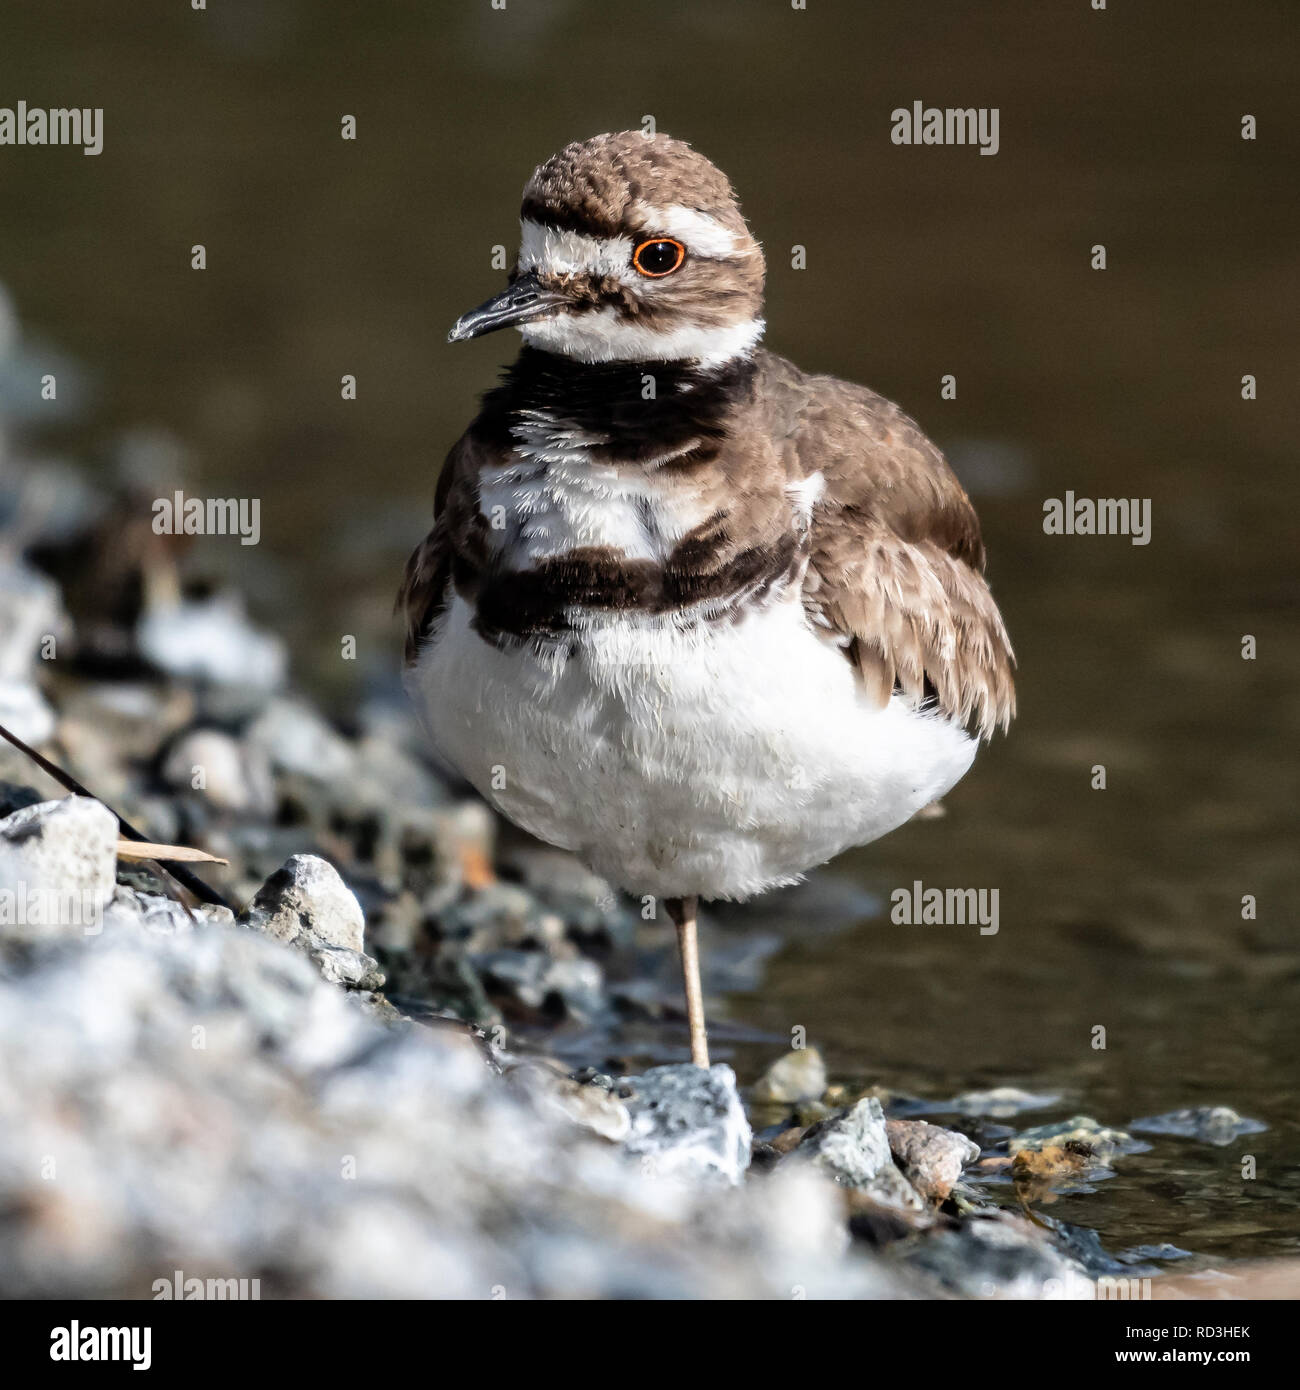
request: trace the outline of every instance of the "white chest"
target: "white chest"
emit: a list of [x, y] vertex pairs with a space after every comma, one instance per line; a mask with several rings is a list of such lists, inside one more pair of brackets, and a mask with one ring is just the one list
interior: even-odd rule
[[894, 700], [882, 710], [866, 701], [843, 654], [811, 632], [796, 596], [730, 622], [686, 626], [670, 618], [603, 616], [586, 621], [571, 646], [540, 651], [528, 644], [495, 645], [478, 636], [467, 603], [454, 599], [412, 673], [413, 694], [445, 756], [507, 817], [544, 840], [573, 850], [616, 884], [638, 894], [743, 898], [794, 878], [850, 846], [868, 842], [894, 828], [951, 787], [969, 767], [976, 745], [960, 728]]

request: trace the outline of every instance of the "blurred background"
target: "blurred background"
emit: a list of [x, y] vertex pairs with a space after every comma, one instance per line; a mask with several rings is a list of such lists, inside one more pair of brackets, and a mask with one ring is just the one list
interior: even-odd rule
[[[1295, 828], [1297, 425], [1295, 7], [1278, 3], [948, 4], [686, 0], [634, 7], [593, 0], [425, 5], [257, 0], [41, 4], [10, 1], [0, 48], [0, 104], [104, 107], [104, 152], [0, 147], [0, 279], [12, 301], [0, 324], [0, 411], [31, 457], [72, 461], [95, 478], [159, 457], [195, 495], [261, 498], [261, 544], [200, 541], [190, 562], [241, 587], [258, 622], [288, 641], [297, 678], [341, 715], [366, 695], [395, 690], [401, 652], [390, 610], [405, 556], [424, 534], [438, 466], [516, 344], [502, 336], [454, 349], [444, 342], [451, 321], [503, 283], [491, 248], [516, 249], [518, 193], [534, 165], [571, 139], [643, 123], [691, 141], [730, 174], [769, 260], [767, 345], [802, 365], [866, 383], [907, 408], [947, 452], [984, 519], [992, 582], [1020, 661], [1020, 720], [984, 753], [939, 820], [921, 821], [839, 863], [841, 929], [795, 897], [730, 916], [760, 936], [765, 914], [796, 918], [760, 989], [731, 994], [732, 1056], [744, 1080], [754, 1042], [806, 1027], [838, 1076], [934, 1095], [1003, 1083], [1059, 1093], [1113, 1124], [1177, 1107], [1226, 1103], [1271, 1129], [1224, 1151], [1173, 1147], [1086, 1197], [1088, 1223], [1128, 1245], [1169, 1230], [1169, 1200], [1178, 1200], [1184, 1244], [1235, 1255], [1294, 1250], [1300, 1237], [1295, 1078], [1300, 1029]], [[1000, 108], [1000, 151], [891, 145], [890, 110], [913, 103]], [[1000, 890], [1000, 932], [890, 924], [888, 893], [913, 882]], [[1152, 542], [1044, 535], [1043, 500], [1076, 495], [1151, 499]], [[1261, 1176], [1242, 1183], [1239, 1148], [1249, 1142]], [[38, 398], [45, 371], [59, 373], [58, 402]], [[358, 661], [339, 660], [343, 633], [357, 635]], [[189, 268], [193, 244], [207, 247], [207, 270]], [[357, 140], [339, 139], [344, 114], [357, 117]], [[340, 399], [343, 374], [357, 377], [357, 400]]]

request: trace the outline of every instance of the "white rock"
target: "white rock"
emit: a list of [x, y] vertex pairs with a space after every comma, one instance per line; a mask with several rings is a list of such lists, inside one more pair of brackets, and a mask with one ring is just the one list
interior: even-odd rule
[[349, 777], [354, 771], [356, 759], [352, 746], [309, 706], [295, 700], [276, 699], [271, 701], [248, 728], [246, 738], [251, 747], [261, 751], [277, 769], [327, 782]]
[[9, 560], [0, 555], [0, 679], [29, 681], [42, 643], [48, 636], [57, 638], [67, 630], [59, 588], [52, 580], [22, 563]]
[[732, 1068], [719, 1063], [706, 1070], [690, 1065], [661, 1066], [634, 1077], [622, 1078], [622, 1088], [632, 1092], [625, 1100], [632, 1127], [624, 1145], [627, 1152], [644, 1160], [654, 1177], [721, 1178], [732, 1184], [740, 1184], [750, 1159], [752, 1133], [739, 1096]]
[[314, 855], [294, 855], [262, 885], [242, 920], [246, 926], [264, 932], [308, 955], [330, 982], [364, 988], [376, 988], [384, 981], [375, 961], [364, 953], [364, 914], [359, 902], [330, 863]]
[[56, 718], [52, 708], [38, 689], [26, 681], [0, 677], [0, 722], [20, 739], [31, 745], [40, 745], [53, 736], [56, 726]]
[[275, 807], [275, 790], [267, 760], [261, 751], [247, 747], [222, 730], [204, 728], [190, 731], [180, 737], [169, 751], [162, 768], [162, 777], [173, 788], [198, 790], [214, 806], [222, 810], [269, 815]]
[[247, 621], [241, 600], [231, 594], [219, 594], [202, 600], [187, 600], [155, 606], [142, 615], [136, 631], [141, 651], [158, 668], [180, 677], [210, 681], [220, 685], [235, 685], [258, 690], [274, 690], [284, 683], [288, 663], [287, 650], [279, 637], [259, 631]]
[[57, 801], [43, 802], [17, 810], [0, 822], [0, 935], [23, 939], [97, 934], [102, 928], [103, 911], [115, 888], [118, 824], [113, 814], [97, 801], [76, 796]]

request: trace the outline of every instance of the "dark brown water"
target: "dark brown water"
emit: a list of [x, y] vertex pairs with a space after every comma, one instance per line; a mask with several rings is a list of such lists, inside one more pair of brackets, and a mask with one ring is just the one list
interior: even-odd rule
[[[207, 14], [149, 0], [125, 8], [73, 3], [7, 7], [0, 58], [0, 102], [105, 107], [105, 153], [0, 148], [0, 273], [28, 326], [84, 366], [84, 402], [40, 431], [49, 447], [104, 451], [124, 428], [167, 426], [193, 450], [194, 484], [209, 495], [261, 496], [263, 539], [255, 554], [216, 547], [203, 560], [255, 587], [262, 619], [292, 638], [300, 669], [339, 702], [391, 677], [398, 656], [388, 611], [404, 555], [422, 533], [437, 466], [513, 344], [445, 345], [446, 327], [499, 284], [491, 247], [514, 245], [518, 191], [534, 163], [570, 139], [654, 118], [726, 167], [769, 254], [769, 344], [809, 367], [864, 381], [906, 405], [948, 451], [979, 504], [991, 553], [990, 573], [1020, 657], [1020, 719], [949, 799], [947, 819], [915, 824], [837, 866], [883, 898], [902, 885], [998, 889], [1000, 928], [898, 926], [881, 916], [835, 935], [808, 931], [774, 960], [763, 992], [730, 999], [731, 1017], [777, 1037], [804, 1026], [840, 1077], [935, 1096], [997, 1083], [1065, 1093], [1069, 1107], [1113, 1124], [1186, 1105], [1225, 1103], [1271, 1127], [1222, 1150], [1171, 1139], [1118, 1163], [1118, 1177], [1052, 1208], [1120, 1247], [1165, 1239], [1206, 1255], [1275, 1253], [1300, 1249], [1296, 1100], [1300, 975], [1295, 824], [1297, 724], [1295, 110], [1288, 100], [1299, 23], [1292, 4], [1015, 5], [616, 3], [414, 5], [218, 0]], [[892, 146], [889, 112], [913, 102], [999, 107], [1001, 151]], [[1065, 495], [1151, 499], [1151, 542], [1044, 535], [1043, 501]], [[775, 1049], [748, 1043], [734, 1053], [746, 1079]], [[339, 632], [361, 635], [361, 662], [337, 661]], [[192, 244], [207, 245], [209, 269], [189, 270]], [[339, 140], [343, 113], [358, 117], [357, 142]], [[340, 400], [341, 374], [357, 375], [358, 400]], [[807, 270], [789, 269], [792, 245], [807, 247]], [[1239, 138], [1244, 113], [1258, 118], [1258, 139]], [[943, 374], [957, 376], [957, 399], [939, 399]], [[1258, 378], [1258, 400], [1242, 400], [1242, 375]], [[1099, 242], [1110, 268], [1089, 268]]]

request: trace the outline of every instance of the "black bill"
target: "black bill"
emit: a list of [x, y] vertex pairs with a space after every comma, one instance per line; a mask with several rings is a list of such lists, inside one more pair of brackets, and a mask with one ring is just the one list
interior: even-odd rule
[[519, 276], [502, 292], [459, 318], [448, 335], [448, 342], [465, 341], [505, 327], [535, 319], [562, 307], [567, 301], [562, 293], [544, 288], [534, 271]]

